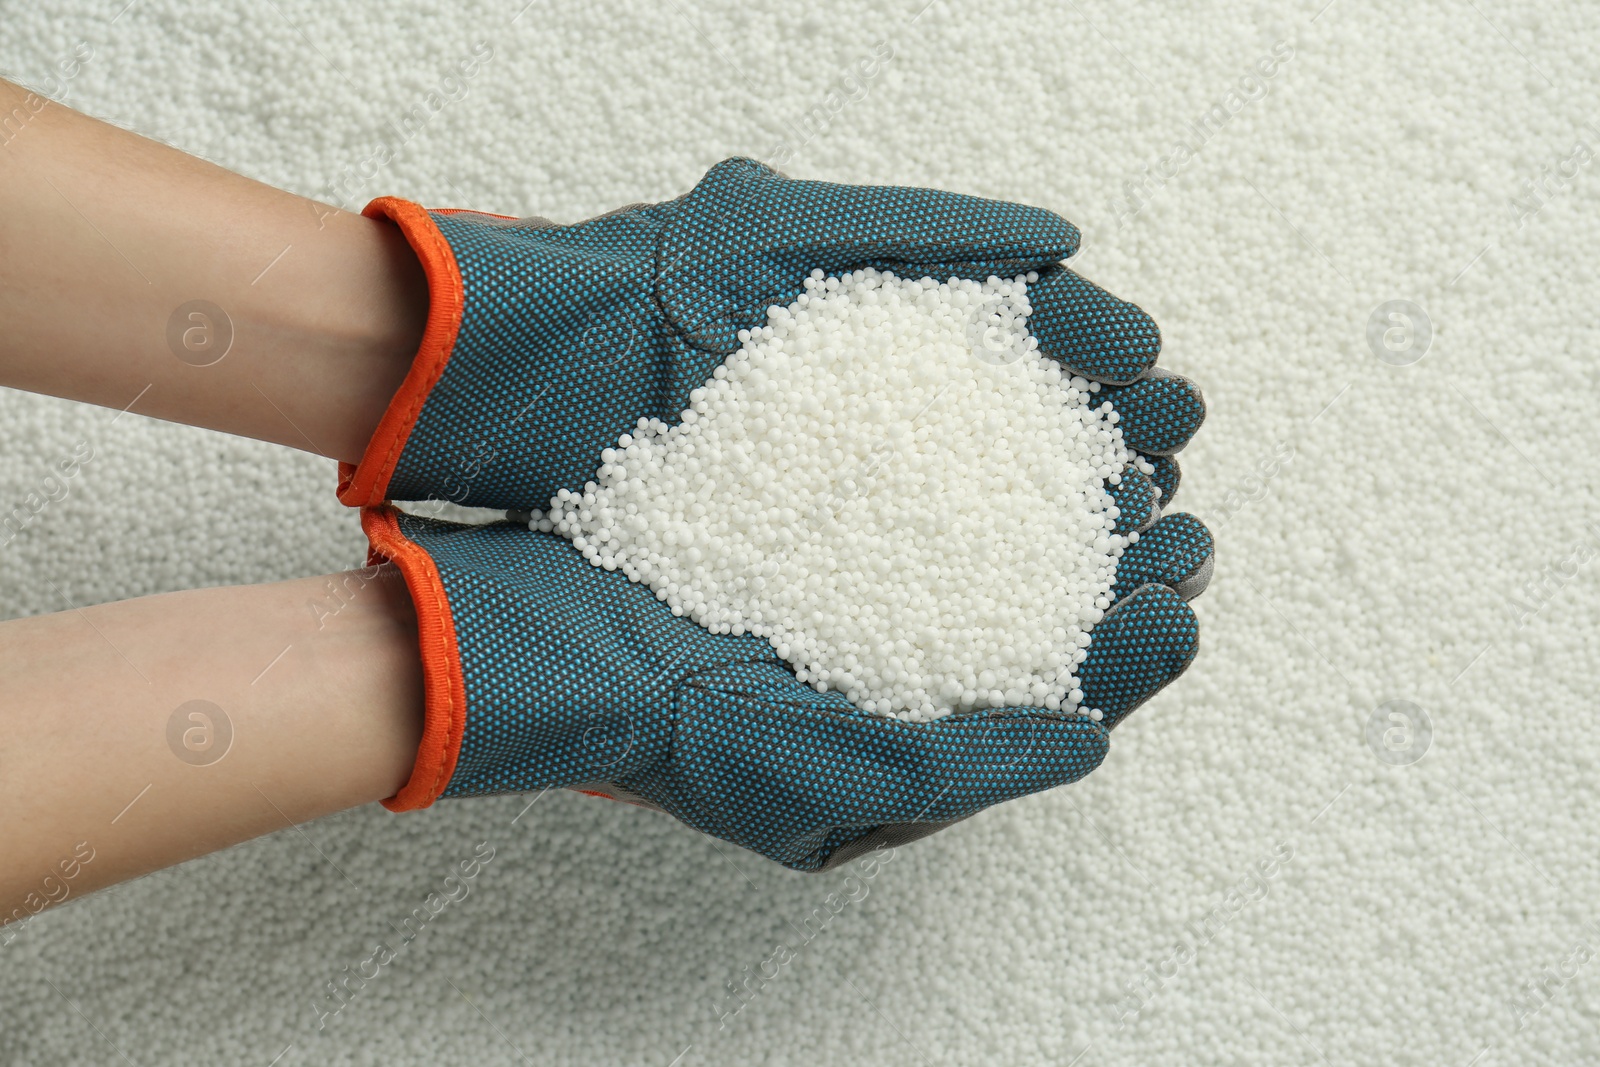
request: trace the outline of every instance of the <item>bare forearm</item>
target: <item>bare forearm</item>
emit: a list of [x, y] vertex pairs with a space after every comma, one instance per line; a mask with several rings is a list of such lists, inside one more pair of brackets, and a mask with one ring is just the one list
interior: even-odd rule
[[260, 585], [179, 592], [0, 623], [0, 802], [0, 924], [24, 918], [50, 904], [322, 815], [392, 796], [407, 779], [421, 731], [421, 673], [411, 601], [400, 578], [388, 566], [331, 576]]
[[273, 442], [355, 462], [416, 352], [427, 310], [426, 283], [412, 253], [394, 227], [271, 188], [0, 82], [0, 115], [13, 115], [0, 156], [0, 336], [0, 384], [122, 409], [136, 399], [139, 413]]

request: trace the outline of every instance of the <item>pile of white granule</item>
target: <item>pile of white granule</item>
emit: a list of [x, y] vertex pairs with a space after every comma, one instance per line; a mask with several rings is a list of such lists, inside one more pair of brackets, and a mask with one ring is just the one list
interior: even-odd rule
[[1098, 388], [1041, 353], [1027, 330], [1029, 275], [1008, 280], [910, 280], [868, 269], [829, 278], [814, 270], [793, 305], [769, 308], [767, 326], [739, 334], [743, 344], [692, 397], [677, 426], [646, 419], [603, 453], [598, 478], [579, 493], [563, 489], [532, 525], [566, 534], [591, 562], [648, 584], [673, 610], [716, 632], [761, 635], [818, 691], [835, 689], [866, 710], [916, 721], [972, 708], [1022, 705], [1074, 709], [1083, 701], [1074, 671], [1087, 654], [1090, 630], [1108, 608], [1118, 557], [1131, 537], [1114, 532], [1118, 512], [1109, 491], [1129, 461], [1112, 404], [1097, 399]]
[[[804, 877], [652, 813], [563, 791], [449, 802], [397, 817], [374, 805], [277, 833], [46, 911], [0, 947], [0, 1063], [44, 1067], [403, 1067], [438, 1064], [1091, 1067], [1337, 1066], [1554, 1067], [1600, 1063], [1600, 729], [1600, 495], [1596, 286], [1600, 284], [1600, 5], [1485, 2], [952, 3], [908, 0], [852, 5], [489, 3], [60, 0], [6, 7], [0, 67], [46, 88], [82, 39], [94, 54], [65, 85], [65, 103], [331, 205], [336, 182], [356, 209], [373, 195], [572, 222], [636, 201], [669, 201], [730, 154], [769, 160], [793, 178], [933, 187], [1052, 208], [1083, 229], [1071, 269], [1148, 310], [1163, 332], [1162, 366], [1198, 380], [1209, 409], [1169, 508], [1204, 519], [1220, 545], [1214, 579], [1196, 602], [1201, 650], [1184, 676], [1116, 727], [1104, 764], [1080, 782], [986, 810], [878, 862]], [[363, 565], [367, 544], [326, 459], [202, 430], [116, 412], [0, 389], [0, 513], [32, 516], [0, 550], [0, 614], [31, 615], [166, 590], [289, 579]], [[324, 1028], [327, 981], [353, 974], [483, 841], [497, 858]], [[78, 835], [109, 863], [162, 796], [139, 779]], [[80, 200], [83, 240], [157, 278], [113, 208]], [[262, 293], [332, 231], [259, 247]], [[496, 55], [432, 112], [426, 98], [487, 38]], [[35, 146], [33, 121], [0, 129], [0, 169]], [[238, 785], [249, 736], [224, 761], [185, 771]], [[282, 648], [250, 646], [239, 695]], [[248, 354], [244, 335], [220, 365], [193, 369], [198, 388]], [[880, 720], [887, 735], [957, 725]], [[57, 492], [81, 440], [95, 452]], [[271, 779], [254, 784], [293, 818]], [[132, 665], [112, 685], [146, 685]]]

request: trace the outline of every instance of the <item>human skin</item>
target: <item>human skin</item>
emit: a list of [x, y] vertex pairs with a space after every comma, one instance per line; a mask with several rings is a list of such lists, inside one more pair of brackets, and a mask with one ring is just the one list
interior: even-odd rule
[[322, 576], [267, 584], [173, 592], [0, 623], [0, 811], [0, 924], [28, 917], [48, 905], [317, 817], [395, 795], [410, 773], [422, 727], [422, 676], [410, 596], [391, 565], [334, 576], [342, 592], [332, 597]]
[[[0, 81], [0, 322], [0, 384], [203, 427], [283, 445], [356, 463], [417, 350], [429, 306], [425, 275], [396, 227], [269, 187]], [[175, 311], [197, 299], [210, 302], [226, 316], [226, 324], [179, 317], [180, 332], [201, 350], [176, 354], [167, 333]], [[232, 344], [222, 359], [205, 366], [204, 332], [231, 326]]]
[[[331, 577], [342, 592], [330, 604], [326, 575], [271, 584], [177, 592], [0, 623], [0, 924], [17, 921], [53, 903], [322, 815], [392, 796], [409, 775], [422, 727], [422, 680], [412, 603], [401, 578], [387, 567]], [[427, 309], [426, 281], [412, 253], [394, 227], [271, 188], [0, 81], [0, 384], [281, 444], [338, 460], [356, 462], [418, 347]], [[197, 299], [219, 307], [233, 339], [222, 359], [168, 341], [175, 310]], [[198, 699], [219, 708], [233, 735], [220, 760], [192, 748], [220, 724], [189, 717]], [[183, 329], [219, 327], [180, 316]]]

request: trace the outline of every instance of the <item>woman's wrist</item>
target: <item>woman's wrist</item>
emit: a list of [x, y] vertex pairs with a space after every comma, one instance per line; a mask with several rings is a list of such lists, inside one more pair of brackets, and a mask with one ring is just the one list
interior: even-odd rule
[[415, 354], [427, 313], [427, 284], [415, 257], [394, 226], [288, 194], [51, 102], [31, 111], [26, 91], [0, 81], [0, 111], [22, 106], [29, 116], [0, 151], [0, 313], [9, 328], [0, 343], [0, 383], [273, 442], [355, 463]]
[[[422, 673], [410, 595], [393, 567], [384, 566], [271, 584], [183, 591], [0, 623], [0, 672], [7, 678], [8, 700], [1, 702], [0, 807], [9, 817], [0, 841], [0, 925], [60, 900], [58, 863], [69, 856], [82, 865], [69, 886], [73, 896], [319, 816], [393, 796], [410, 776], [422, 731]], [[73, 852], [80, 841], [93, 851], [92, 863]]]
[[[411, 366], [419, 346], [428, 309], [427, 280], [413, 252], [393, 223], [338, 211], [326, 217], [323, 230], [307, 238], [305, 255], [261, 302], [251, 304], [249, 329], [260, 341], [252, 357], [261, 391], [271, 383], [293, 438], [280, 433], [266, 438], [350, 463], [359, 462], [368, 441]], [[261, 429], [272, 435], [271, 423]]]

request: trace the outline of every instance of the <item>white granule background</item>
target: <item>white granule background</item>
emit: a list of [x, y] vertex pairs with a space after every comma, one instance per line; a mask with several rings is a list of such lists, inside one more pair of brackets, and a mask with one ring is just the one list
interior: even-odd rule
[[[1597, 290], [1600, 7], [1503, 3], [1071, 3], [794, 5], [768, 13], [728, 0], [600, 7], [570, 2], [199, 5], [146, 1], [5, 6], [0, 68], [44, 86], [81, 39], [94, 55], [61, 90], [68, 102], [277, 185], [355, 206], [378, 194], [566, 221], [681, 192], [724, 156], [786, 153], [793, 176], [943, 187], [1055, 208], [1084, 228], [1083, 274], [1147, 308], [1164, 330], [1163, 365], [1199, 380], [1210, 405], [1175, 503], [1209, 522], [1220, 544], [1215, 579], [1199, 601], [1202, 651], [1187, 676], [1118, 727], [1105, 765], [1080, 784], [1003, 806], [907, 848], [876, 870], [800, 876], [633, 808], [564, 793], [462, 802], [399, 817], [372, 806], [148, 877], [39, 918], [0, 950], [0, 1062], [11, 1064], [772, 1064], [1579, 1064], [1600, 1058], [1600, 727], [1600, 551]], [[0, 595], [10, 616], [205, 584], [269, 581], [363, 562], [356, 516], [335, 503], [333, 464], [272, 447], [16, 393], [0, 394], [0, 506], [17, 506], [85, 439], [96, 457], [0, 554]], [[495, 859], [320, 1033], [314, 1009], [324, 983], [358, 964], [483, 841]], [[482, 40], [494, 56], [384, 165], [376, 147]]]

